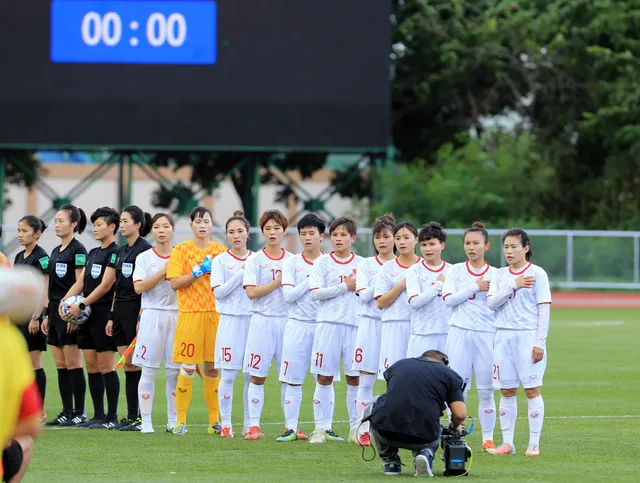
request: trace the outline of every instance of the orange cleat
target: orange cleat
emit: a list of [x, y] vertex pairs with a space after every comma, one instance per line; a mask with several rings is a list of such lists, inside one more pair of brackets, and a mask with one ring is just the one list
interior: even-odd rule
[[516, 450], [514, 446], [507, 444], [503, 444], [497, 448], [489, 449], [488, 448], [487, 453], [494, 455], [511, 455], [516, 454]]
[[246, 440], [258, 440], [263, 438], [264, 436], [265, 435], [260, 432], [260, 427], [258, 426], [251, 426], [248, 433], [244, 438]]
[[308, 440], [308, 436], [305, 434], [299, 429], [298, 428], [296, 432], [298, 440]]
[[492, 440], [485, 440], [482, 445], [482, 449], [484, 452], [488, 452], [488, 450], [496, 448]]
[[540, 454], [540, 450], [539, 445], [529, 444], [529, 445], [525, 453], [526, 456], [539, 456]]
[[232, 428], [229, 426], [225, 426], [224, 428], [223, 426], [221, 433], [220, 433], [222, 438], [233, 438]]
[[360, 435], [358, 439], [360, 446], [371, 446], [371, 439], [370, 434], [369, 432], [365, 432]]

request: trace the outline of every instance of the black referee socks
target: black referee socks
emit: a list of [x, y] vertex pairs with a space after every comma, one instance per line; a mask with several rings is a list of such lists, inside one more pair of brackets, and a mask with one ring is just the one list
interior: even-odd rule
[[98, 372], [99, 373], [88, 373], [88, 383], [94, 410], [94, 417], [98, 418], [102, 418], [105, 416], [104, 409], [104, 404], [105, 382], [102, 373]]
[[132, 420], [136, 420], [139, 415], [138, 386], [141, 378], [141, 371], [134, 371], [132, 372], [125, 372], [126, 397], [128, 413], [128, 419]]
[[46, 390], [46, 385], [47, 381], [46, 374], [43, 368], [35, 369], [35, 380], [44, 406]]
[[117, 419], [118, 402], [120, 391], [120, 382], [116, 371], [113, 371], [103, 374], [103, 376], [106, 392], [108, 412], [107, 417], [107, 421], [116, 421]]
[[86, 389], [86, 381], [85, 381], [83, 368], [70, 369], [69, 372], [72, 385], [73, 397], [75, 405], [75, 413], [84, 414], [85, 410], [84, 407], [85, 403]]
[[71, 378], [69, 370], [65, 369], [58, 369], [58, 382], [59, 390], [62, 402], [63, 412], [69, 415], [73, 412], [73, 388]]

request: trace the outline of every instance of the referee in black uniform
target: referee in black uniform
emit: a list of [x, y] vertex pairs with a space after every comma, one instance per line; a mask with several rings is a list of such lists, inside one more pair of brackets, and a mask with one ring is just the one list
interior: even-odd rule
[[[77, 318], [87, 305], [91, 307], [91, 314], [86, 322], [78, 326], [78, 346], [83, 352], [88, 375], [89, 389], [94, 409], [94, 417], [76, 426], [95, 429], [109, 429], [117, 425], [117, 412], [120, 384], [115, 368], [116, 345], [112, 338], [105, 333], [113, 299], [116, 274], [114, 269], [107, 266], [118, 249], [114, 239], [118, 229], [120, 214], [112, 208], [102, 206], [91, 215], [94, 239], [101, 245], [90, 250], [82, 277], [77, 281], [64, 298], [82, 294], [85, 298], [83, 303], [70, 306], [67, 314], [68, 318]], [[105, 416], [104, 400], [106, 390], [108, 411]]]
[[[15, 256], [14, 265], [18, 270], [21, 265], [31, 266], [42, 273], [48, 284], [49, 264], [49, 257], [45, 250], [38, 245], [39, 238], [46, 229], [46, 223], [34, 216], [29, 215], [20, 219], [18, 225], [18, 241], [25, 249]], [[42, 365], [42, 352], [47, 350], [47, 342], [45, 334], [41, 331], [42, 313], [35, 313], [28, 323], [18, 323], [18, 327], [23, 334], [26, 340], [35, 372], [35, 378], [41, 398], [44, 404], [46, 391], [46, 375]]]
[[[153, 247], [143, 238], [150, 233], [152, 225], [152, 216], [133, 204], [124, 209], [120, 216], [120, 231], [127, 241], [112, 257], [108, 266], [116, 271], [115, 293], [113, 307], [106, 329], [106, 333], [113, 336], [118, 352], [122, 355], [136, 336], [141, 304], [141, 295], [136, 293], [134, 289], [133, 273], [137, 256]], [[112, 429], [117, 429], [125, 431], [141, 431], [141, 420], [139, 414], [138, 389], [141, 373], [139, 367], [133, 365], [131, 355], [124, 364], [125, 376], [125, 388], [127, 404], [127, 417]]]
[[45, 424], [51, 426], [73, 426], [85, 422], [84, 406], [86, 390], [86, 383], [82, 366], [82, 357], [77, 345], [77, 326], [66, 322], [60, 317], [58, 309], [62, 299], [80, 276], [85, 266], [87, 251], [83, 244], [74, 238], [75, 233], [81, 234], [85, 229], [87, 221], [85, 213], [74, 205], [66, 204], [58, 211], [54, 220], [55, 233], [63, 242], [53, 250], [49, 262], [49, 287], [48, 294], [49, 304], [45, 309], [42, 330], [47, 335], [57, 369], [59, 390], [62, 401], [62, 410], [58, 417]]

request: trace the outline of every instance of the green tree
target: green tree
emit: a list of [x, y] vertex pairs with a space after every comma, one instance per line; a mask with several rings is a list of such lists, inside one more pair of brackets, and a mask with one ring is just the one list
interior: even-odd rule
[[40, 168], [40, 164], [35, 155], [35, 152], [31, 150], [0, 150], [0, 162], [4, 167], [4, 183], [1, 188], [3, 192], [0, 202], [0, 221], [5, 207], [11, 203], [11, 200], [7, 198], [7, 188], [9, 184], [14, 184], [31, 187], [36, 181], [36, 174]]

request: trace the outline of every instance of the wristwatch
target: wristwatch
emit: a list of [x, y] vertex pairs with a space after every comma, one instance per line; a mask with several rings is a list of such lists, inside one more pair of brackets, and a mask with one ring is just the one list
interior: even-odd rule
[[33, 314], [31, 318], [33, 320], [39, 320], [40, 318], [40, 316], [35, 314]]
[[82, 302], [78, 304], [80, 309], [80, 310], [84, 311], [86, 309], [86, 305]]

